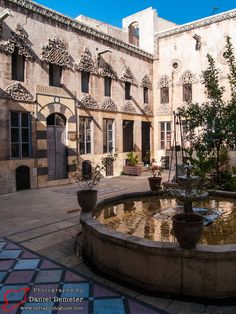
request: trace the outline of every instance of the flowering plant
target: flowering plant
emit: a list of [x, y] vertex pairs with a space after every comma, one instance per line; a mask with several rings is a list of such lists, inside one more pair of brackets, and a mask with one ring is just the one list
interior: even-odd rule
[[154, 177], [162, 176], [161, 175], [163, 171], [163, 169], [161, 165], [162, 164], [159, 164], [155, 161], [153, 161], [151, 165], [151, 166], [150, 170], [152, 171], [153, 178]]

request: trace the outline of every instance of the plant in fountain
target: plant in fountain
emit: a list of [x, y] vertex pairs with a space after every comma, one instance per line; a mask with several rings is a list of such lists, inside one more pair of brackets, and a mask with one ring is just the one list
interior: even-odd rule
[[198, 202], [208, 197], [208, 193], [199, 188], [200, 177], [191, 175], [192, 170], [192, 166], [188, 165], [185, 165], [184, 168], [186, 175], [180, 176], [178, 178], [178, 183], [180, 188], [173, 190], [168, 191], [172, 197], [176, 198], [179, 202], [183, 203], [184, 210], [184, 214], [177, 214], [172, 217], [173, 223], [173, 227], [174, 233], [179, 243], [182, 248], [191, 249], [195, 248], [196, 245], [200, 239], [203, 227], [203, 217], [193, 212], [193, 202]]
[[152, 177], [149, 177], [149, 184], [150, 188], [152, 191], [156, 191], [160, 190], [162, 178], [161, 176], [163, 171], [162, 165], [161, 164], [157, 162], [153, 159], [150, 169], [151, 173], [152, 173]]

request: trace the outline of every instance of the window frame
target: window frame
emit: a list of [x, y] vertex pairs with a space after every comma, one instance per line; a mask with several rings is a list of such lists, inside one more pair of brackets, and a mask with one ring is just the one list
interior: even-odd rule
[[[61, 87], [62, 83], [63, 71], [63, 67], [53, 63], [49, 63], [49, 86], [58, 87]], [[55, 72], [55, 68], [56, 66], [59, 70], [60, 71], [60, 75], [59, 86], [57, 85], [59, 84], [52, 84], [55, 82], [54, 75], [56, 74], [52, 74]]]
[[[183, 84], [183, 101], [186, 102], [191, 102], [192, 100], [192, 84], [190, 83], [187, 83]], [[188, 99], [187, 100], [187, 95], [190, 98]]]
[[[104, 118], [103, 118], [103, 153], [112, 153], [114, 152], [115, 144], [115, 124], [114, 119]], [[109, 132], [113, 133], [112, 134], [111, 136], [111, 140], [110, 142]], [[110, 147], [109, 143], [112, 143], [111, 148], [112, 149], [109, 149]], [[108, 126], [111, 125], [111, 129], [109, 130]], [[105, 129], [104, 131], [104, 127], [105, 125]], [[104, 143], [105, 142], [106, 140], [106, 143]]]
[[[15, 48], [15, 49], [11, 56], [11, 80], [22, 82], [25, 82], [25, 69], [26, 61], [24, 56], [23, 55], [19, 55], [18, 50], [18, 48]], [[19, 74], [20, 71], [18, 71], [19, 61], [19, 59], [21, 59], [22, 65], [22, 71], [21, 73], [22, 75]], [[22, 79], [19, 77], [22, 76]]]
[[[93, 138], [94, 140], [93, 133], [93, 119], [92, 117], [80, 116], [79, 117], [79, 155], [82, 155], [93, 154]], [[81, 119], [84, 119], [83, 134], [83, 153], [81, 153], [81, 137], [80, 139], [81, 131], [80, 127], [81, 123]], [[90, 152], [87, 152], [87, 143], [90, 143]], [[90, 128], [86, 128], [86, 122], [87, 120], [90, 124]], [[90, 132], [90, 141], [87, 140], [88, 134], [88, 129]]]
[[[172, 130], [171, 125], [172, 127], [171, 121], [161, 121], [159, 127], [160, 133], [160, 143], [159, 141], [160, 149], [163, 150], [167, 150], [167, 151], [171, 150], [172, 138]], [[164, 134], [163, 140], [162, 138], [162, 134]], [[164, 125], [164, 127], [162, 130], [162, 125]], [[170, 139], [168, 139], [168, 136], [170, 136]]]
[[129, 82], [125, 82], [125, 100], [131, 100], [131, 83]]
[[148, 104], [149, 102], [149, 91], [148, 87], [143, 87], [143, 98], [144, 104]]
[[[169, 103], [169, 88], [168, 86], [164, 86], [160, 88], [160, 102], [161, 104], [165, 104]], [[167, 98], [167, 101], [163, 101], [165, 100], [164, 98], [164, 94]], [[166, 94], [164, 92], [165, 91], [167, 91], [167, 97]]]
[[112, 80], [111, 78], [106, 76], [105, 78], [104, 76], [104, 96], [107, 97], [111, 97], [111, 90], [112, 90], [111, 88], [112, 84]]
[[[81, 71], [81, 92], [84, 93], [89, 93], [90, 87], [90, 72], [85, 71]], [[84, 84], [85, 79], [86, 77], [86, 81]]]

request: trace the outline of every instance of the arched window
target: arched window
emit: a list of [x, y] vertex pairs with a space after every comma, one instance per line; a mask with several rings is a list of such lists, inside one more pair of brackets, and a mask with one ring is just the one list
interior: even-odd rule
[[132, 22], [134, 23], [130, 24], [129, 29], [129, 43], [135, 45], [135, 46], [139, 46], [139, 26], [138, 22]]

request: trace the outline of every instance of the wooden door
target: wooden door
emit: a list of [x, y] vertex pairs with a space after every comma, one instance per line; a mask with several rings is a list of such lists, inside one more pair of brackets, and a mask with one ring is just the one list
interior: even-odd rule
[[21, 190], [30, 189], [30, 171], [29, 167], [25, 166], [21, 166], [16, 169], [16, 190]]
[[146, 164], [150, 163], [150, 160], [147, 159], [150, 159], [150, 129], [151, 125], [150, 122], [142, 122], [142, 161]]
[[59, 126], [55, 125], [57, 126], [48, 126], [47, 128], [47, 132], [48, 154], [48, 180], [56, 180], [63, 179], [67, 177], [67, 156], [66, 151], [67, 153], [66, 142], [66, 131], [64, 126]]

